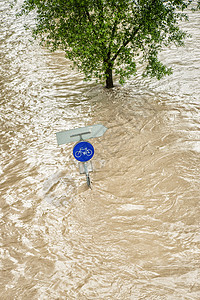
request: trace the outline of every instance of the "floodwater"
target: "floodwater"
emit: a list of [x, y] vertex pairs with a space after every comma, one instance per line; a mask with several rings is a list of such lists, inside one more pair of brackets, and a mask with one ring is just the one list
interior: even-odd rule
[[[200, 14], [196, 13], [191, 14], [189, 23], [182, 25], [193, 35], [187, 39], [185, 49], [172, 47], [162, 52], [162, 60], [174, 68], [174, 74], [159, 81], [147, 79], [143, 80], [140, 75], [132, 78], [122, 87], [118, 85], [110, 92], [94, 82], [84, 82], [82, 75], [71, 69], [70, 64], [60, 52], [52, 54], [35, 43], [29, 43], [30, 33], [24, 30], [23, 23], [25, 19], [15, 19], [15, 9], [10, 9], [8, 2], [0, 0], [1, 23], [0, 32], [0, 142], [0, 230], [1, 234], [0, 287], [0, 299], [47, 300], [61, 299], [78, 300], [147, 300], [177, 300], [181, 299], [192, 300], [200, 299], [200, 234], [199, 227], [200, 213], [199, 209], [200, 187]], [[95, 147], [95, 154], [93, 159], [92, 190], [87, 188], [85, 176], [79, 174], [78, 166], [72, 155], [73, 144], [58, 146], [56, 140], [56, 132], [94, 124], [102, 124], [108, 128], [107, 132], [100, 138], [90, 140]]]

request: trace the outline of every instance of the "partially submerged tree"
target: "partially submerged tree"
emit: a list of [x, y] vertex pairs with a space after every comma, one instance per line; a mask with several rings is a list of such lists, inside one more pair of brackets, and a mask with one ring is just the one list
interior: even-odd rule
[[79, 70], [83, 71], [87, 79], [94, 77], [106, 82], [106, 88], [113, 88], [113, 69], [115, 74], [120, 76], [120, 82], [131, 75], [136, 73], [138, 63], [143, 63], [145, 67], [144, 75], [156, 76], [159, 79], [164, 75], [171, 73], [171, 69], [166, 67], [158, 60], [158, 55], [162, 48], [167, 46], [173, 43], [178, 46], [182, 45], [186, 34], [179, 28], [179, 21], [188, 18], [184, 11], [196, 3], [196, 7], [200, 6], [196, 1], [188, 0], [24, 0], [24, 2], [21, 13], [26, 14], [35, 10], [35, 26], [33, 30], [33, 35], [40, 38], [42, 44], [48, 47], [53, 51], [60, 49], [64, 50], [66, 57], [72, 61], [77, 66]]

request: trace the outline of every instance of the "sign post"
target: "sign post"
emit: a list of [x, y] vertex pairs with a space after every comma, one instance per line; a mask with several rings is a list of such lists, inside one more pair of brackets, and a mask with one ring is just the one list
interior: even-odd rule
[[57, 141], [58, 145], [60, 145], [68, 143], [77, 142], [73, 149], [73, 154], [74, 158], [80, 162], [80, 171], [81, 175], [82, 173], [86, 174], [86, 180], [89, 187], [91, 188], [91, 186], [89, 174], [92, 170], [92, 165], [90, 161], [90, 165], [88, 164], [89, 160], [93, 157], [94, 153], [94, 148], [91, 143], [90, 143], [84, 140], [88, 139], [102, 136], [106, 131], [107, 129], [106, 127], [100, 124], [95, 125], [67, 130], [59, 132], [56, 133]]
[[89, 171], [87, 166], [87, 162], [93, 157], [94, 153], [94, 148], [91, 143], [85, 141], [81, 141], [76, 144], [73, 149], [73, 154], [76, 160], [80, 161], [83, 164], [84, 172], [82, 172], [86, 174], [86, 178], [87, 184], [91, 189], [90, 177], [89, 176]]

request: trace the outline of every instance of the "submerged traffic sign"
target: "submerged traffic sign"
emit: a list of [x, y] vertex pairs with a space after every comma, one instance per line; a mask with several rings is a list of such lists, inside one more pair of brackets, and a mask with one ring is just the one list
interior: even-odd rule
[[102, 136], [106, 131], [107, 129], [104, 125], [100, 124], [96, 124], [96, 125], [89, 126], [72, 129], [59, 132], [56, 133], [57, 141], [58, 145], [74, 142], [78, 142], [79, 141]]
[[101, 124], [97, 124], [95, 125], [89, 126], [67, 130], [59, 132], [56, 133], [56, 136], [58, 145], [67, 144], [65, 143], [79, 142], [74, 146], [73, 151], [73, 155], [75, 159], [79, 161], [80, 169], [80, 173], [82, 174], [86, 174], [86, 178], [88, 186], [91, 188], [89, 173], [93, 171], [91, 163], [91, 162], [88, 161], [93, 157], [94, 153], [94, 148], [91, 143], [83, 140], [102, 136], [105, 132], [106, 132], [107, 128]]
[[76, 159], [81, 162], [85, 162], [90, 160], [93, 157], [94, 153], [94, 148], [91, 143], [85, 141], [81, 141], [74, 146], [73, 150], [73, 154], [75, 158]]

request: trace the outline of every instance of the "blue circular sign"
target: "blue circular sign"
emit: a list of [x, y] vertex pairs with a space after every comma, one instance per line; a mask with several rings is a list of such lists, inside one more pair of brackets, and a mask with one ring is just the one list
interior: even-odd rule
[[89, 142], [81, 141], [74, 146], [73, 151], [74, 158], [78, 160], [78, 161], [85, 162], [89, 160], [93, 157], [94, 153], [94, 147]]

